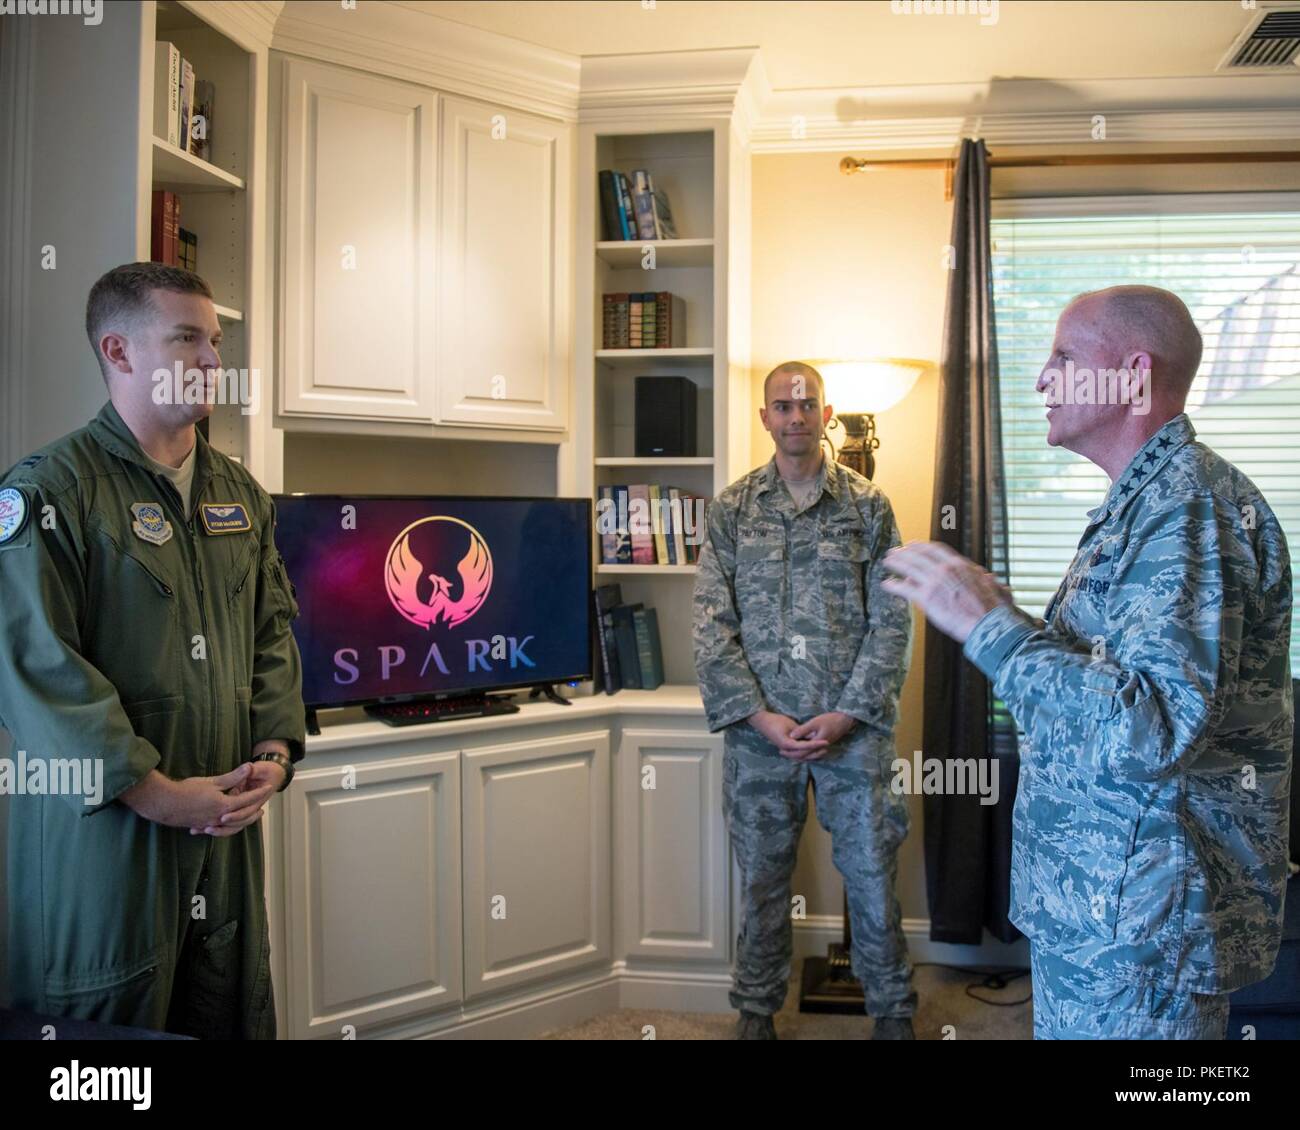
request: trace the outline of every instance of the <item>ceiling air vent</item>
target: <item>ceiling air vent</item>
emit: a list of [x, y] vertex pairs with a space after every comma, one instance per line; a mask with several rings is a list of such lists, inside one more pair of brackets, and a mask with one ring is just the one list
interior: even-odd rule
[[1270, 69], [1290, 67], [1300, 53], [1300, 8], [1262, 12], [1257, 22], [1240, 37], [1227, 54], [1219, 69]]

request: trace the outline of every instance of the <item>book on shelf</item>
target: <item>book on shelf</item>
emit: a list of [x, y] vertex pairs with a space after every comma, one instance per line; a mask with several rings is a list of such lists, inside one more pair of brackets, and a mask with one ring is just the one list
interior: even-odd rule
[[195, 73], [190, 61], [182, 57], [179, 96], [179, 139], [177, 143], [180, 148], [189, 153], [190, 126], [193, 104]]
[[602, 295], [602, 349], [684, 348], [686, 344], [686, 308], [684, 299], [667, 291], [631, 293], [617, 292]]
[[600, 486], [597, 503], [597, 527], [600, 535], [601, 565], [694, 565], [698, 559], [698, 546], [703, 536], [704, 497], [682, 489], [659, 484]]
[[641, 603], [630, 605], [617, 605], [612, 610], [620, 671], [621, 688], [629, 689], [641, 689], [641, 674], [634, 616], [635, 611], [642, 608]]
[[674, 219], [667, 195], [662, 189], [654, 188], [652, 193], [656, 231], [656, 238], [662, 240], [674, 240], [679, 238]]
[[621, 585], [616, 584], [596, 586], [593, 593], [595, 606], [595, 629], [597, 637], [597, 653], [598, 662], [596, 685], [608, 694], [615, 694], [622, 684], [613, 614], [613, 609], [622, 603]]
[[632, 618], [636, 641], [641, 690], [655, 690], [664, 682], [662, 655], [656, 609], [638, 606], [633, 611]]
[[637, 241], [679, 239], [667, 192], [655, 186], [650, 170], [637, 169], [630, 176], [616, 170], [599, 170], [598, 180], [601, 214], [601, 238], [606, 241]]
[[215, 88], [213, 82], [206, 80], [197, 80], [194, 85], [194, 104], [191, 116], [190, 139], [190, 153], [202, 160], [211, 163], [212, 159], [211, 143], [215, 96]]
[[150, 256], [152, 261], [172, 266], [181, 266], [180, 251], [180, 200], [175, 194], [167, 190], [153, 190], [151, 201], [151, 245]]
[[155, 136], [178, 148], [181, 139], [179, 95], [181, 78], [181, 58], [179, 50], [170, 42], [158, 41], [155, 45], [154, 86], [154, 115], [153, 128]]
[[[654, 565], [657, 560], [651, 522], [639, 521], [629, 521], [632, 552], [632, 564], [641, 565]], [[637, 484], [628, 487], [630, 514], [638, 512], [652, 514], [648, 484]]]

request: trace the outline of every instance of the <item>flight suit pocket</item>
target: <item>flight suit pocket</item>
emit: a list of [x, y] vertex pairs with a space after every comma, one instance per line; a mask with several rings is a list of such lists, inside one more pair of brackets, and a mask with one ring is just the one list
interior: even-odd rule
[[182, 985], [177, 988], [184, 998], [178, 1002], [180, 1015], [178, 1030], [201, 1039], [238, 1039], [238, 1027], [241, 1010], [239, 1000], [241, 977], [239, 942], [239, 920], [231, 920], [204, 937], [193, 937], [187, 948]]
[[163, 996], [164, 979], [160, 974], [157, 957], [150, 957], [77, 988], [46, 985], [46, 1007], [55, 1014], [82, 1021], [155, 1029], [163, 1028], [166, 1016], [166, 1002]]
[[[182, 638], [188, 638], [181, 621], [181, 601], [168, 564], [142, 543], [140, 548], [120, 544], [104, 529], [95, 527], [87, 590], [88, 613], [82, 626], [82, 654], [112, 682], [124, 704], [168, 698], [178, 693], [183, 654]], [[155, 547], [166, 552], [171, 546]]]

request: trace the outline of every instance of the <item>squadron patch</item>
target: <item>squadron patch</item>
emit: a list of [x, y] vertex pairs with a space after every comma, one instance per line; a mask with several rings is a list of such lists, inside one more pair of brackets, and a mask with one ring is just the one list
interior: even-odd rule
[[171, 523], [165, 517], [161, 506], [156, 503], [133, 503], [130, 508], [135, 518], [132, 528], [136, 536], [142, 540], [155, 545], [161, 545], [170, 540], [174, 532]]
[[28, 506], [26, 497], [21, 490], [14, 488], [6, 488], [0, 491], [0, 545], [8, 542], [22, 530], [28, 514]]
[[216, 503], [200, 505], [200, 516], [207, 533], [213, 535], [246, 532], [252, 529], [252, 524], [245, 507], [241, 504], [233, 503]]

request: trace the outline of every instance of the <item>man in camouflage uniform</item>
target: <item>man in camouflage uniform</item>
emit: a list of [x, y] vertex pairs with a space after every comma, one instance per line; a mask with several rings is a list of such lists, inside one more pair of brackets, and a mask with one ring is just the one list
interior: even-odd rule
[[909, 658], [911, 619], [906, 602], [883, 592], [879, 561], [900, 540], [890, 504], [881, 490], [849, 468], [823, 458], [820, 440], [833, 408], [825, 405], [821, 376], [810, 366], [791, 362], [767, 376], [762, 419], [777, 445], [774, 459], [725, 489], [709, 506], [694, 595], [695, 661], [710, 731], [725, 730], [724, 811], [741, 872], [742, 908], [731, 1004], [740, 1010], [739, 1038], [775, 1039], [772, 1018], [786, 997], [792, 951], [790, 882], [812, 781], [818, 817], [832, 837], [834, 863], [845, 880], [853, 938], [851, 965], [865, 992], [867, 1012], [876, 1019], [875, 1038], [911, 1038], [915, 1001], [895, 885], [897, 849], [909, 829], [906, 799], [888, 788], [898, 696]]
[[[1036, 385], [1049, 404], [1049, 443], [1081, 453], [1107, 471], [1113, 487], [1091, 517], [1069, 571], [1040, 622], [1019, 609], [996, 581], [946, 546], [915, 544], [888, 556], [889, 590], [913, 599], [988, 677], [1023, 731], [1020, 782], [1014, 810], [1011, 920], [1031, 939], [1036, 1037], [1223, 1039], [1230, 992], [1269, 975], [1279, 946], [1286, 867], [1293, 706], [1288, 658], [1292, 595], [1288, 549], [1277, 520], [1253, 482], [1197, 440], [1183, 407], [1201, 355], [1201, 338], [1184, 304], [1169, 291], [1127, 285], [1080, 296], [1061, 314], [1050, 359]], [[1062, 403], [1061, 366], [1078, 374], [1119, 370], [1118, 382], [1094, 403]]]

